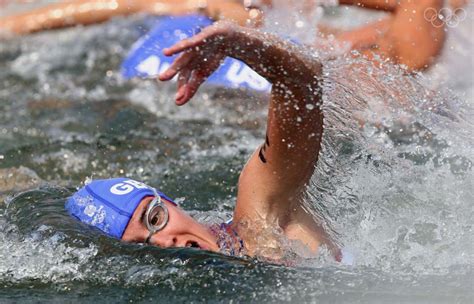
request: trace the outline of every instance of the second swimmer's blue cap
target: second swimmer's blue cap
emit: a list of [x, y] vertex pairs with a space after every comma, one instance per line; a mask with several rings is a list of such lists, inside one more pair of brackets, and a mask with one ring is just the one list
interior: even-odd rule
[[175, 204], [177, 204], [164, 194], [143, 183], [127, 178], [112, 178], [114, 179], [95, 180], [80, 189], [71, 197], [67, 201], [65, 207], [69, 214], [81, 221], [97, 228], [101, 230], [108, 235], [117, 238], [121, 238], [135, 210], [145, 196], [154, 196], [156, 191], [161, 197]]
[[[126, 58], [122, 63], [121, 70], [123, 76], [128, 79], [135, 77], [146, 78], [156, 78], [159, 74], [167, 69], [178, 55], [168, 57], [163, 54], [163, 49], [169, 47], [182, 40], [190, 37], [200, 32], [202, 28], [212, 25], [213, 21], [209, 17], [202, 15], [191, 14], [189, 15], [160, 17], [155, 26], [135, 43]], [[271, 88], [271, 84], [265, 79], [243, 62], [233, 58], [227, 57], [218, 69], [211, 75], [207, 78], [206, 83], [211, 85], [229, 88], [244, 88], [261, 92], [269, 92]]]

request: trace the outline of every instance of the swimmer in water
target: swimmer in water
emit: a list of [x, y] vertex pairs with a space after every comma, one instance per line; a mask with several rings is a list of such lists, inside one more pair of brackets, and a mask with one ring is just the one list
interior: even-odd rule
[[106, 21], [114, 17], [124, 15], [129, 15], [139, 13], [146, 13], [154, 15], [182, 15], [195, 13], [199, 13], [207, 16], [215, 20], [227, 19], [242, 24], [251, 24], [260, 20], [260, 11], [253, 9], [246, 9], [241, 1], [231, 0], [74, 0], [51, 4], [26, 12], [4, 17], [0, 17], [0, 33], [20, 35], [46, 30], [61, 28], [78, 25], [88, 25]]
[[243, 27], [227, 21], [221, 21], [203, 30], [198, 34], [164, 50], [166, 56], [179, 55], [168, 69], [159, 76], [160, 81], [167, 81], [178, 75], [178, 85], [175, 101], [179, 107], [189, 102], [205, 79], [215, 71], [227, 55], [243, 61], [273, 84], [269, 106], [266, 137], [250, 158], [240, 174], [237, 199], [232, 223], [221, 225], [220, 230], [198, 223], [164, 194], [136, 181], [124, 178], [94, 181], [78, 191], [66, 202], [66, 209], [76, 218], [103, 231], [110, 236], [120, 239], [126, 242], [145, 243], [162, 247], [195, 247], [216, 252], [233, 247], [226, 253], [265, 257], [275, 262], [283, 258], [285, 247], [304, 248], [303, 257], [314, 257], [324, 245], [338, 261], [343, 257], [339, 249], [324, 230], [322, 226], [308, 211], [304, 204], [304, 192], [317, 163], [323, 133], [322, 90], [321, 84], [322, 66], [320, 61], [300, 47], [269, 34]]
[[[366, 9], [382, 11], [390, 13], [377, 21], [358, 28], [347, 31], [343, 31], [320, 24], [318, 28], [323, 37], [333, 37], [334, 39], [332, 47], [336, 49], [345, 48], [350, 51], [357, 51], [366, 57], [372, 60], [376, 58], [387, 59], [396, 64], [404, 65], [410, 71], [421, 71], [431, 66], [442, 50], [445, 41], [446, 31], [445, 23], [436, 13], [441, 11], [445, 4], [445, 0], [339, 0], [339, 5], [354, 6]], [[451, 0], [446, 2], [454, 10], [466, 5], [467, 1], [463, 0]], [[310, 0], [292, 0], [307, 6], [307, 11], [311, 11], [314, 2]], [[319, 48], [323, 46], [318, 39], [315, 45]], [[271, 5], [272, 0], [264, 0], [265, 4]], [[263, 1], [250, 1], [254, 3]]]
[[[347, 45], [350, 50], [356, 50], [370, 59], [379, 56], [383, 59], [387, 59], [394, 63], [406, 66], [409, 71], [417, 71], [426, 69], [433, 63], [442, 50], [445, 40], [445, 23], [435, 14], [443, 8], [444, 0], [339, 0], [340, 5], [351, 5], [368, 9], [385, 11], [391, 14], [365, 26], [347, 32], [333, 31], [334, 36], [336, 41]], [[450, 1], [452, 5], [463, 5], [455, 1]]]
[[[432, 64], [443, 48], [446, 34], [444, 21], [438, 16], [429, 15], [440, 11], [444, 4], [444, 0], [340, 0], [339, 5], [351, 5], [368, 9], [385, 11], [391, 14], [378, 21], [350, 31], [342, 31], [324, 26], [318, 27], [324, 36], [332, 35], [335, 39], [335, 48], [339, 50], [341, 42], [348, 50], [355, 50], [370, 59], [378, 57], [389, 60], [394, 63], [405, 65], [409, 71], [417, 71], [426, 69]], [[84, 25], [102, 22], [119, 15], [126, 15], [143, 12], [155, 15], [180, 15], [194, 13], [201, 13], [215, 20], [232, 20], [241, 25], [252, 26], [261, 26], [264, 16], [262, 8], [272, 6], [272, 0], [157, 0], [153, 1], [143, 0], [103, 0], [99, 1], [87, 0], [75, 0], [50, 5], [24, 13], [0, 18], [0, 33], [25, 34], [38, 31], [76, 25], [80, 24]], [[449, 0], [449, 4], [454, 10], [466, 4], [467, 0]], [[291, 0], [300, 3], [304, 1], [310, 11], [314, 6], [314, 1], [303, 0]]]

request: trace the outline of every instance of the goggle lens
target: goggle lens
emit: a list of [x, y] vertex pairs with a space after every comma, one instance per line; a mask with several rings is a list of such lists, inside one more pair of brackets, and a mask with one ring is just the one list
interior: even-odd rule
[[167, 213], [162, 206], [158, 205], [152, 208], [149, 213], [147, 218], [148, 222], [154, 229], [154, 230], [158, 230], [164, 226], [167, 220]]
[[154, 188], [155, 193], [155, 197], [150, 203], [146, 211], [146, 216], [144, 220], [146, 226], [149, 231], [149, 235], [145, 241], [145, 243], [149, 244], [153, 234], [163, 229], [167, 225], [169, 217], [168, 210], [166, 206], [162, 202], [161, 198]]

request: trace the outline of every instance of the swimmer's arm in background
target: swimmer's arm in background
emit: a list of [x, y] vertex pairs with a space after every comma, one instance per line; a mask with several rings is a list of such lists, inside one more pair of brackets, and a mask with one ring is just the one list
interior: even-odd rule
[[85, 25], [106, 21], [115, 16], [132, 14], [140, 11], [143, 1], [111, 0], [101, 0], [97, 1], [91, 0], [75, 0], [73, 1], [66, 1], [49, 5], [20, 14], [4, 17], [0, 19], [0, 30], [8, 33], [17, 34], [26, 34], [39, 31], [66, 27], [80, 24]]
[[425, 15], [428, 10], [435, 12], [439, 11], [443, 6], [443, 0], [421, 0], [417, 1], [407, 0], [341, 0], [340, 4], [353, 5], [364, 8], [387, 11], [391, 13], [388, 17], [358, 29], [336, 35], [336, 40], [349, 43], [350, 49], [359, 51], [371, 58], [377, 54], [395, 63], [405, 65], [410, 71], [421, 70], [428, 67], [440, 52], [444, 44], [445, 36], [443, 20], [436, 20], [437, 24], [428, 21]]
[[[363, 8], [378, 10], [382, 10], [392, 12], [395, 10], [400, 0], [339, 0], [339, 4], [342, 5], [352, 5], [357, 6]], [[415, 0], [418, 1], [425, 1], [423, 0]]]
[[391, 23], [391, 18], [386, 18], [372, 23], [366, 26], [361, 27], [354, 30], [349, 31], [340, 33], [335, 36], [336, 40], [340, 42], [347, 43], [351, 50], [355, 50], [362, 51], [373, 48], [382, 37], [387, 33], [390, 27]]
[[[400, 4], [401, 0], [339, 0], [339, 4], [344, 5], [353, 5], [368, 9], [383, 10], [392, 12], [396, 9], [398, 4]], [[447, 0], [449, 6], [453, 9], [461, 8], [467, 4], [469, 0]], [[416, 0], [411, 2], [417, 2], [421, 3], [427, 0]]]
[[223, 18], [233, 20], [241, 24], [245, 24], [249, 15], [247, 11], [242, 4], [235, 1], [209, 0], [203, 2], [199, 0], [85, 0], [74, 0], [49, 5], [20, 14], [0, 18], [0, 31], [6, 34], [26, 34], [39, 31], [74, 26], [80, 24], [85, 25], [97, 23], [106, 21], [113, 17], [123, 15], [128, 15], [143, 12], [158, 15], [179, 15], [199, 12], [217, 20]]
[[[317, 161], [320, 148], [323, 128], [323, 115], [321, 109], [321, 97], [320, 78], [322, 71], [321, 63], [315, 58], [305, 53], [304, 49], [274, 36], [251, 29], [247, 29], [226, 23], [218, 23], [203, 30], [200, 34], [179, 43], [164, 51], [166, 55], [181, 54], [166, 72], [160, 75], [160, 80], [169, 80], [178, 74], [178, 91], [176, 97], [176, 103], [181, 106], [190, 100], [204, 80], [218, 67], [220, 62], [226, 55], [242, 60], [273, 84], [268, 117], [267, 136], [262, 146], [258, 148], [246, 165], [240, 177], [237, 204], [234, 215], [237, 222], [242, 217], [255, 221], [259, 218], [267, 220], [272, 218], [283, 227], [292, 215], [302, 212], [300, 202], [302, 191], [312, 175]], [[305, 241], [313, 249], [317, 249], [320, 238], [316, 234], [310, 237], [318, 240]], [[294, 238], [302, 239], [301, 234]]]
[[[362, 52], [365, 50], [375, 47], [377, 43], [388, 31], [392, 22], [392, 15], [379, 20], [350, 31], [339, 31], [333, 34], [337, 41], [348, 44], [350, 50], [357, 50]], [[379, 10], [394, 13], [397, 7], [398, 0], [340, 0], [339, 5], [350, 5], [368, 9]]]

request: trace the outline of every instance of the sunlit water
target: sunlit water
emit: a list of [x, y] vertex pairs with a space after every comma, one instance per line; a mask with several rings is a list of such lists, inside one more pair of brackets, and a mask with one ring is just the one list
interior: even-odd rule
[[[150, 24], [141, 17], [114, 20], [103, 25], [39, 34], [0, 43], [0, 195], [5, 204], [0, 204], [0, 301], [52, 301], [56, 302], [93, 301], [271, 302], [373, 302], [468, 303], [473, 297], [472, 203], [474, 199], [472, 97], [472, 10], [470, 19], [451, 31], [445, 51], [435, 67], [423, 75], [408, 76], [402, 69], [386, 66], [381, 70], [362, 60], [344, 58], [325, 63], [325, 131], [323, 149], [307, 195], [307, 203], [343, 246], [354, 254], [354, 265], [341, 265], [322, 254], [320, 258], [302, 262], [295, 267], [274, 265], [251, 259], [241, 259], [189, 249], [163, 249], [120, 243], [78, 224], [65, 215], [63, 204], [66, 198], [87, 179], [126, 175], [159, 187], [171, 196], [179, 198], [183, 207], [206, 223], [224, 221], [230, 217], [235, 199], [238, 174], [248, 156], [261, 141], [265, 125], [267, 97], [212, 88], [205, 89], [187, 106], [178, 109], [172, 102], [174, 86], [139, 80], [127, 82], [119, 77], [118, 65], [130, 46]], [[342, 18], [349, 13], [338, 11], [332, 19]]]

